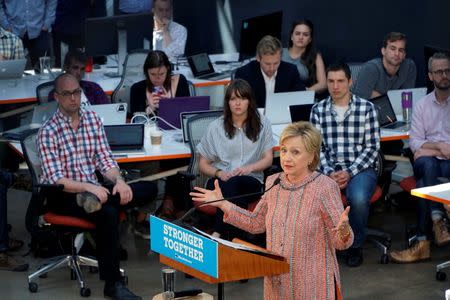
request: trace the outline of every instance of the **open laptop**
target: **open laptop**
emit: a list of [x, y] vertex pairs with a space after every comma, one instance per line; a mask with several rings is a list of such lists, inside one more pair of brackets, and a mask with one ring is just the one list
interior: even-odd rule
[[15, 60], [0, 60], [0, 79], [14, 79], [21, 78], [23, 75], [25, 68], [27, 60], [25, 59], [17, 59]]
[[144, 142], [144, 124], [137, 124], [133, 123], [134, 124], [105, 125], [104, 128], [106, 136], [114, 157], [125, 157], [132, 156], [145, 155]]
[[306, 104], [313, 104], [315, 92], [313, 91], [299, 91], [297, 92], [292, 92], [278, 93], [268, 94], [266, 98], [265, 115], [270, 121], [272, 125], [281, 124], [286, 124], [291, 122], [291, 118], [289, 106], [293, 105]]
[[386, 94], [373, 98], [369, 100], [374, 104], [377, 111], [380, 128], [387, 129], [403, 130], [407, 130], [409, 126], [406, 122], [400, 121], [397, 120], [396, 115], [394, 111], [388, 96]]
[[422, 87], [424, 88], [416, 88], [406, 89], [392, 90], [388, 91], [387, 94], [391, 102], [394, 111], [397, 115], [401, 115], [402, 113], [401, 98], [401, 94], [404, 92], [412, 92], [412, 100], [413, 108], [419, 101], [421, 99], [425, 96], [427, 92], [427, 87]]
[[299, 105], [293, 105], [289, 106], [290, 113], [291, 117], [291, 122], [306, 121], [310, 122], [310, 116], [312, 108], [314, 104], [301, 104]]
[[231, 71], [221, 72], [222, 73], [215, 72], [213, 65], [207, 53], [200, 53], [192, 56], [188, 56], [188, 62], [194, 77], [198, 79], [211, 80], [217, 80], [226, 78], [230, 76]]
[[179, 129], [181, 128], [180, 114], [184, 112], [201, 111], [209, 110], [210, 100], [210, 96], [196, 96], [192, 97], [179, 97], [173, 98], [161, 99], [159, 103], [158, 120], [158, 126], [163, 129], [174, 129], [164, 122], [165, 121]]
[[102, 121], [103, 125], [117, 125], [126, 123], [127, 109], [127, 103], [112, 103], [114, 104], [109, 104], [93, 105], [87, 106], [86, 109], [96, 112]]
[[222, 112], [222, 110], [207, 110], [203, 111], [198, 111], [186, 112], [182, 112], [180, 115], [180, 117], [182, 128], [183, 142], [188, 144], [189, 140], [187, 129], [187, 125], [188, 119], [194, 116], [205, 114], [213, 112]]

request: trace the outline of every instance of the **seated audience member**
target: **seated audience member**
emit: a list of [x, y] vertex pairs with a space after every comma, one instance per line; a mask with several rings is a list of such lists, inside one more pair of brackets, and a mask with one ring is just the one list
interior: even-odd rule
[[23, 241], [14, 239], [9, 237], [8, 231], [7, 216], [7, 190], [13, 182], [13, 178], [12, 174], [7, 172], [3, 170], [0, 170], [0, 270], [15, 271], [26, 271], [28, 268], [28, 264], [20, 261], [16, 258], [8, 253], [19, 249], [24, 245]]
[[0, 1], [0, 26], [4, 29], [11, 32], [20, 37], [21, 37], [24, 47], [28, 49], [32, 66], [38, 69], [39, 61], [39, 57], [47, 55], [48, 57], [51, 52], [51, 37], [49, 32], [55, 19], [55, 13], [57, 0], [38, 0], [32, 1], [20, 0]]
[[290, 33], [289, 47], [283, 49], [281, 60], [296, 65], [300, 75], [301, 80], [305, 82], [308, 90], [312, 90], [318, 93], [326, 91], [326, 79], [324, 63], [321, 54], [315, 49], [314, 34], [314, 27], [312, 22], [308, 20], [303, 20], [299, 21], [295, 21], [292, 25]]
[[294, 65], [281, 60], [282, 44], [277, 38], [270, 36], [265, 36], [258, 43], [256, 51], [256, 61], [252, 61], [238, 69], [235, 74], [235, 78], [240, 78], [246, 80], [250, 85], [255, 94], [257, 106], [261, 108], [265, 108], [266, 98], [267, 94], [283, 92], [306, 90], [300, 78], [299, 73]]
[[[111, 102], [109, 98], [105, 93], [101, 87], [96, 83], [91, 81], [81, 80], [84, 76], [86, 66], [87, 62], [87, 57], [85, 53], [78, 49], [75, 49], [68, 52], [65, 57], [64, 61], [63, 70], [65, 73], [73, 75], [78, 81], [81, 88], [81, 102], [82, 106], [89, 105], [107, 104]], [[49, 99], [55, 99], [54, 92], [55, 91], [51, 91], [49, 95]]]
[[155, 0], [153, 3], [154, 25], [153, 30], [153, 50], [160, 50], [166, 53], [170, 60], [175, 62], [179, 56], [184, 55], [185, 47], [187, 39], [187, 29], [180, 24], [173, 21], [172, 18], [172, 0]]
[[18, 36], [10, 32], [5, 30], [0, 26], [0, 60], [7, 60], [24, 59], [24, 50], [23, 46], [22, 41]]
[[[251, 193], [255, 193], [263, 190], [264, 170], [271, 166], [273, 157], [273, 136], [270, 122], [265, 116], [259, 114], [253, 92], [248, 83], [241, 79], [236, 79], [230, 83], [225, 92], [224, 115], [210, 124], [197, 149], [200, 156], [199, 163], [200, 171], [211, 178], [206, 185], [208, 189], [214, 189], [214, 180], [218, 179], [224, 197], [231, 197]], [[223, 222], [223, 214], [222, 210], [217, 210], [215, 231], [214, 235], [219, 236], [225, 233], [225, 226]], [[260, 198], [260, 195], [232, 200], [235, 205], [246, 208], [248, 204]]]
[[[448, 55], [443, 53], [436, 53], [428, 60], [428, 77], [434, 84], [435, 89], [416, 104], [413, 111], [411, 127], [409, 135], [410, 147], [414, 154], [414, 175], [417, 181], [417, 188], [440, 184], [439, 177], [450, 178], [450, 128], [448, 118], [450, 114], [450, 59]], [[430, 243], [427, 236], [431, 218], [435, 242], [438, 246], [450, 243], [450, 235], [446, 226], [444, 209], [440, 203], [418, 198], [418, 213], [417, 242], [411, 247], [403, 251], [392, 251], [390, 255], [394, 262], [405, 263], [414, 262], [430, 258]]]
[[119, 9], [120, 13], [126, 14], [130, 14], [143, 13], [150, 12], [153, 4], [153, 0], [119, 0]]
[[168, 57], [163, 51], [155, 50], [148, 54], [143, 66], [144, 75], [146, 79], [132, 85], [130, 92], [130, 109], [131, 113], [140, 112], [145, 112], [150, 115], [156, 115], [159, 105], [159, 101], [164, 98], [169, 98], [189, 96], [189, 87], [186, 78], [181, 74], [171, 74], [171, 66]]
[[350, 70], [347, 64], [333, 64], [327, 68], [327, 84], [330, 97], [314, 105], [311, 114], [311, 123], [322, 133], [323, 141], [320, 156], [320, 171], [334, 180], [338, 184], [350, 207], [349, 220], [355, 236], [353, 244], [348, 252], [347, 265], [351, 267], [359, 266], [363, 261], [362, 247], [366, 236], [366, 227], [368, 218], [370, 199], [375, 189], [377, 181], [377, 175], [374, 168], [380, 145], [379, 128], [375, 106], [370, 102], [350, 93], [350, 88], [352, 83]]
[[353, 94], [365, 99], [370, 99], [385, 94], [390, 90], [399, 89], [414, 88], [416, 80], [416, 67], [414, 62], [410, 59], [406, 59], [406, 35], [398, 32], [392, 32], [387, 34], [383, 41], [383, 47], [381, 48], [382, 58], [376, 58], [369, 61], [363, 66], [358, 75], [358, 79], [352, 89]]
[[[62, 184], [65, 190], [47, 195], [47, 208], [56, 213], [84, 218], [96, 224], [96, 244], [100, 278], [105, 280], [104, 295], [116, 299], [142, 299], [128, 290], [121, 279], [119, 269], [119, 211], [134, 206], [147, 202], [156, 196], [156, 186], [148, 183], [143, 184], [135, 183], [130, 185], [126, 184], [120, 174], [119, 168], [112, 156], [100, 118], [96, 114], [81, 107], [81, 89], [78, 81], [72, 74], [61, 74], [55, 81], [55, 97], [58, 104], [58, 108], [54, 115], [40, 128], [38, 135], [38, 153], [42, 168], [41, 182], [49, 184]], [[105, 179], [113, 184], [108, 188], [99, 185], [96, 175], [96, 171], [101, 172]]]

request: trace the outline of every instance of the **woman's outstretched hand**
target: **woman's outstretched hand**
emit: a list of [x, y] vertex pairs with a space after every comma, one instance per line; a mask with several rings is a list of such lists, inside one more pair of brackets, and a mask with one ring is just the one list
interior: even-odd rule
[[[223, 199], [223, 197], [217, 178], [214, 182], [214, 190], [210, 190], [198, 187], [194, 187], [195, 191], [191, 192], [190, 193], [190, 197], [191, 195], [193, 201], [201, 202], [205, 203], [206, 202], [212, 201], [220, 199]], [[221, 207], [225, 201], [221, 202], [216, 202], [211, 204], [211, 206]]]

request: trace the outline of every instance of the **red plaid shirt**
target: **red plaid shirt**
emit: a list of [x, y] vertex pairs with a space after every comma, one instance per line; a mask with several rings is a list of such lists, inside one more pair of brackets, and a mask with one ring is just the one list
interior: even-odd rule
[[59, 108], [54, 116], [45, 123], [39, 131], [37, 141], [38, 153], [42, 168], [42, 173], [40, 177], [41, 182], [53, 184], [62, 178], [66, 178], [81, 182], [98, 183], [94, 170], [98, 170], [103, 173], [110, 169], [118, 166], [112, 156], [100, 118], [93, 112], [80, 109], [80, 122], [77, 130], [73, 130], [70, 125], [70, 118], [62, 114]]

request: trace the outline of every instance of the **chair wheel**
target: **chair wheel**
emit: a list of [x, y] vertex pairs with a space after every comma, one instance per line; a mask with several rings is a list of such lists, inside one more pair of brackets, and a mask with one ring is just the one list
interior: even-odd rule
[[38, 287], [37, 283], [33, 282], [29, 282], [29, 284], [28, 288], [31, 293], [36, 293], [38, 291]]
[[441, 271], [437, 271], [436, 274], [436, 280], [441, 281], [445, 281], [446, 279], [446, 273]]
[[80, 289], [80, 295], [83, 297], [89, 297], [91, 294], [91, 292], [90, 288], [88, 288], [84, 287]]
[[382, 256], [381, 254], [380, 260], [380, 264], [388, 264], [389, 262], [389, 256], [387, 254], [383, 254]]

